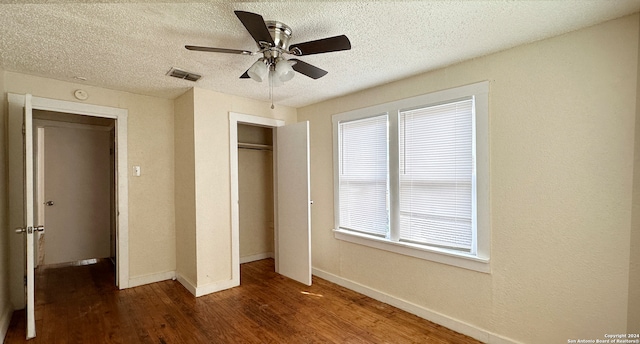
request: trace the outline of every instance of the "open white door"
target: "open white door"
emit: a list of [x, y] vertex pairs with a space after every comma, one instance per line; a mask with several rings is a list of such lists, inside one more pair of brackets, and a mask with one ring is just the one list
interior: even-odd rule
[[276, 143], [277, 175], [277, 196], [278, 200], [277, 209], [277, 272], [304, 284], [308, 285], [312, 283], [310, 207], [309, 141], [308, 137], [309, 127], [309, 122], [302, 122], [277, 128]]
[[35, 325], [34, 292], [34, 232], [44, 230], [43, 226], [34, 226], [34, 180], [33, 157], [33, 139], [32, 116], [32, 96], [28, 93], [25, 97], [23, 127], [24, 167], [24, 227], [15, 229], [17, 233], [25, 235], [25, 278], [26, 284], [25, 288], [26, 296], [26, 338], [28, 339], [36, 337]]

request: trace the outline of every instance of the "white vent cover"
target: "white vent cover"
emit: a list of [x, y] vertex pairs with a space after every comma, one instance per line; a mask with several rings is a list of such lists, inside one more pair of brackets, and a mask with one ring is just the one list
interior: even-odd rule
[[189, 72], [173, 67], [168, 71], [167, 75], [177, 78], [192, 81], [194, 82], [200, 79], [201, 75], [195, 73]]

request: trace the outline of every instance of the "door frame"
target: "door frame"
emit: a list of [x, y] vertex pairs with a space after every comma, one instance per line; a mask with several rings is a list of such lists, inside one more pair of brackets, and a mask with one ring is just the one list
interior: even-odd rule
[[[231, 172], [231, 227], [232, 231], [231, 240], [232, 272], [232, 284], [235, 286], [240, 285], [240, 260], [239, 237], [239, 189], [238, 166], [238, 124], [245, 124], [264, 127], [273, 129], [285, 125], [285, 121], [257, 116], [237, 113], [229, 111], [230, 162]], [[277, 196], [277, 178], [273, 177], [274, 189], [274, 245], [275, 271], [278, 272], [278, 218], [277, 213], [278, 207]], [[277, 141], [277, 135], [273, 134], [273, 146], [276, 147]], [[273, 160], [277, 162], [277, 156], [275, 148], [273, 151]], [[277, 164], [273, 163], [274, 175], [275, 175]]]
[[[120, 290], [128, 288], [129, 284], [128, 194], [127, 129], [128, 109], [126, 109], [73, 102], [32, 96], [32, 109], [40, 110], [115, 119], [116, 159], [117, 169], [116, 182], [116, 208], [118, 215], [116, 233], [117, 246], [116, 251], [116, 282]], [[25, 95], [21, 94], [8, 93], [7, 96], [9, 121], [8, 130], [13, 131], [18, 130], [17, 116], [21, 116], [23, 111]], [[12, 274], [11, 281], [19, 280], [11, 286], [12, 302], [16, 310], [23, 307], [26, 301], [22, 295], [22, 277], [16, 273], [20, 270], [16, 267], [11, 269]], [[10, 196], [10, 223], [22, 222], [22, 216], [23, 209], [21, 197], [15, 198]], [[22, 265], [24, 261], [24, 252], [15, 252], [12, 248], [11, 253], [14, 261], [11, 265]], [[16, 188], [23, 183], [22, 174], [15, 173], [14, 178], [9, 184]]]

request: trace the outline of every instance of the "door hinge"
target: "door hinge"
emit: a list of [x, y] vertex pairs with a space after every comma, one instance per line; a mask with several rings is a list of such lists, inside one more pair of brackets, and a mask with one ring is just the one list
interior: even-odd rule
[[22, 125], [22, 134], [23, 136], [26, 135], [26, 128], [24, 122]]
[[25, 274], [24, 279], [24, 286], [28, 285], [27, 284], [27, 277]]

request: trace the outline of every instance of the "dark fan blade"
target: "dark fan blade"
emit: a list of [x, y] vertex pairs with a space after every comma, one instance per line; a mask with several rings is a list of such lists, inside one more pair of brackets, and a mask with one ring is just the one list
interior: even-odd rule
[[234, 11], [234, 12], [238, 18], [243, 24], [247, 30], [258, 44], [261, 47], [265, 44], [261, 44], [261, 42], [270, 44], [270, 46], [274, 46], [275, 44], [271, 35], [266, 25], [262, 16], [254, 13], [242, 11]]
[[249, 74], [248, 76], [248, 71], [244, 71], [246, 72], [239, 77], [242, 79], [250, 78]]
[[293, 61], [297, 62], [291, 67], [296, 71], [309, 77], [315, 79], [322, 77], [328, 73], [328, 72], [312, 65], [297, 59], [289, 59], [289, 61]]
[[349, 39], [345, 35], [336, 36], [312, 41], [295, 44], [290, 46], [290, 52], [297, 56], [309, 55], [329, 52], [347, 50], [351, 50], [351, 45]]
[[189, 50], [198, 51], [210, 52], [225, 53], [237, 54], [248, 55], [253, 55], [253, 52], [244, 50], [229, 49], [221, 48], [207, 47], [197, 46], [185, 45], [185, 48]]

